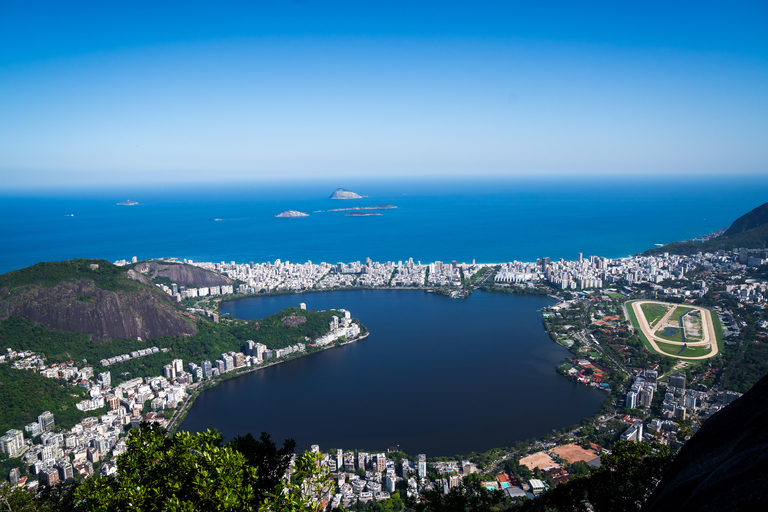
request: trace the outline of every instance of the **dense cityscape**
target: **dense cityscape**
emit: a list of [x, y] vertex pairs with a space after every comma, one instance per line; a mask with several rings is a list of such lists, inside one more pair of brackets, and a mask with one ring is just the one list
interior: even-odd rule
[[[256, 264], [183, 262], [227, 277], [238, 284], [206, 287], [180, 287], [173, 283], [156, 285], [195, 312], [219, 322], [216, 299], [280, 292], [301, 292], [355, 287], [419, 288], [428, 291], [448, 291], [450, 296], [462, 297], [478, 288], [491, 291], [551, 294], [560, 301], [542, 314], [551, 339], [570, 349], [575, 356], [558, 367], [559, 372], [572, 380], [610, 393], [600, 416], [584, 425], [505, 453], [496, 453], [496, 460], [429, 460], [423, 453], [411, 461], [406, 454], [370, 453], [338, 449], [326, 453], [312, 447], [337, 484], [337, 491], [319, 497], [333, 508], [392, 499], [398, 488], [411, 498], [426, 489], [439, 489], [446, 493], [461, 484], [464, 475], [482, 473], [485, 488], [502, 490], [508, 498], [534, 498], [589, 467], [600, 467], [600, 455], [610, 450], [611, 439], [680, 446], [709, 417], [742, 395], [734, 389], [711, 386], [711, 368], [700, 364], [692, 373], [689, 360], [668, 358], [663, 369], [658, 359], [645, 367], [635, 365], [621, 355], [632, 348], [613, 342], [615, 332], [632, 332], [625, 303], [636, 297], [661, 297], [683, 303], [704, 299], [714, 287], [740, 307], [762, 309], [767, 299], [765, 281], [744, 279], [749, 270], [764, 265], [768, 257], [765, 250], [740, 250], [682, 256], [666, 254], [610, 259], [592, 256], [571, 261], [543, 258], [537, 261], [494, 264], [401, 261], [397, 262], [297, 263], [279, 261]], [[25, 466], [10, 468], [9, 481], [33, 490], [37, 485], [52, 486], [76, 476], [114, 475], [116, 458], [126, 450], [125, 438], [131, 428], [148, 421], [172, 429], [198, 389], [206, 383], [302, 355], [308, 346], [321, 347], [360, 339], [361, 330], [348, 311], [339, 310], [322, 337], [275, 350], [249, 340], [240, 352], [224, 353], [217, 360], [187, 361], [176, 359], [163, 367], [162, 375], [136, 377], [113, 386], [110, 369], [128, 360], [154, 356], [168, 351], [155, 346], [102, 360], [96, 365], [80, 365], [72, 361], [51, 365], [36, 352], [8, 350], [0, 360], [19, 371], [32, 371], [50, 379], [76, 382], [89, 396], [76, 405], [80, 411], [103, 411], [97, 416], [87, 417], [67, 431], [58, 428], [50, 411], [40, 411], [38, 421], [9, 430], [0, 440], [0, 451], [10, 458], [18, 458]], [[732, 306], [714, 305], [726, 344], [736, 344], [745, 323]], [[768, 324], [764, 318], [758, 322], [763, 337]], [[616, 374], [625, 372], [629, 380], [615, 379]]]

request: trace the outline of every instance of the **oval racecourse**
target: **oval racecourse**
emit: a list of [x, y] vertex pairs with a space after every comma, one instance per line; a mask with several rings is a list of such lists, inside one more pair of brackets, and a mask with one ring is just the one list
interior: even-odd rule
[[660, 354], [684, 360], [702, 360], [716, 356], [719, 351], [717, 337], [711, 311], [706, 308], [685, 304], [677, 304], [646, 300], [638, 300], [630, 303], [632, 314], [630, 320], [640, 331], [654, 351]]

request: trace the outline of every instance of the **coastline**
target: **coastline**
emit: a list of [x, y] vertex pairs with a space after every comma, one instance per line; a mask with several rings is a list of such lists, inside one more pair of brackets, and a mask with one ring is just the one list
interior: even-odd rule
[[371, 332], [366, 331], [366, 333], [345, 342], [317, 347], [317, 350], [295, 355], [286, 359], [273, 361], [273, 362], [252, 367], [233, 373], [220, 376], [213, 380], [198, 382], [191, 385], [193, 392], [188, 395], [181, 407], [175, 411], [166, 427], [169, 436], [173, 435], [181, 425], [196, 399], [201, 393], [216, 386], [222, 382], [273, 366], [315, 354], [327, 349], [337, 348], [366, 339]]

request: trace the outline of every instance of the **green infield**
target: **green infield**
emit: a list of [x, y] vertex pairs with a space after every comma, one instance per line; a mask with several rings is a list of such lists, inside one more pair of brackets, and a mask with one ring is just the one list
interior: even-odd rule
[[656, 337], [663, 339], [671, 341], [683, 342], [682, 331], [680, 328], [672, 327], [665, 327], [660, 329], [654, 333]]
[[674, 323], [675, 325], [679, 325], [681, 317], [692, 309], [691, 307], [678, 306], [668, 319], [669, 323]]
[[669, 311], [669, 307], [659, 304], [643, 304], [641, 307], [642, 311], [648, 322], [651, 326], [665, 315]]

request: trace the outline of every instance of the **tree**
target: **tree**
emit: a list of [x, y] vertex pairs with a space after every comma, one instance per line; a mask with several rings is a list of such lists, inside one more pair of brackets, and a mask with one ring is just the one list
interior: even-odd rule
[[296, 443], [293, 439], [285, 440], [282, 448], [278, 449], [268, 433], [263, 432], [257, 441], [250, 433], [244, 436], [238, 436], [227, 445], [243, 455], [250, 466], [258, 470], [258, 480], [253, 484], [254, 498], [255, 503], [261, 503], [267, 494], [274, 490], [289, 469]]
[[127, 442], [127, 451], [117, 459], [117, 476], [88, 478], [74, 494], [78, 500], [77, 510], [96, 511], [140, 510], [145, 511], [173, 510], [196, 511], [254, 511], [258, 509], [253, 489], [258, 478], [256, 468], [249, 466], [246, 457], [229, 446], [222, 446], [222, 436], [217, 432], [211, 430], [198, 434], [179, 432], [170, 438], [166, 437], [166, 431], [159, 427], [152, 427], [145, 423], [137, 430], [132, 431]]
[[282, 480], [272, 493], [268, 494], [267, 498], [259, 510], [266, 512], [319, 512], [323, 507], [323, 501], [330, 497], [335, 489], [335, 483], [331, 477], [328, 466], [320, 465], [320, 454], [311, 453], [307, 451], [296, 459], [294, 472], [290, 480]]

